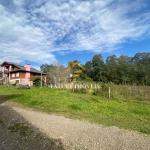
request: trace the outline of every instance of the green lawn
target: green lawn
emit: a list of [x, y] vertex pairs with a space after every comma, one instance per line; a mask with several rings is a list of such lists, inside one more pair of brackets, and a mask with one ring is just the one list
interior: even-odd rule
[[143, 133], [150, 134], [150, 104], [145, 102], [136, 100], [132, 101], [123, 101], [115, 99], [108, 99], [93, 95], [91, 93], [85, 94], [79, 94], [73, 93], [69, 90], [45, 88], [18, 89], [11, 87], [7, 88], [3, 86], [0, 86], [0, 103], [10, 100], [11, 101], [20, 103], [25, 106], [30, 107], [42, 111], [53, 114], [62, 115], [71, 118], [78, 119], [95, 123], [102, 124], [106, 126], [117, 126], [125, 129], [138, 131]]

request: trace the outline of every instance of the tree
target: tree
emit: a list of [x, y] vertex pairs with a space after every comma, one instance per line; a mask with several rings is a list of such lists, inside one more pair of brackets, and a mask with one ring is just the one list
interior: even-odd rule
[[40, 67], [40, 68], [43, 73], [47, 73], [52, 65], [50, 65], [46, 63], [47, 64], [42, 64]]
[[86, 71], [85, 72], [87, 76], [91, 78], [95, 81], [108, 82], [113, 82], [117, 84], [131, 84], [146, 85], [150, 85], [150, 53], [136, 53], [134, 57], [130, 57], [122, 55], [119, 57], [115, 56], [117, 55], [108, 56], [105, 64], [104, 62], [101, 55], [99, 54], [94, 55], [92, 61], [87, 61], [85, 65], [86, 69]]
[[106, 63], [117, 63], [118, 61], [118, 59], [116, 55], [111, 55], [113, 56], [108, 56], [106, 60]]
[[85, 67], [87, 70], [91, 70], [92, 69], [92, 65], [91, 61], [87, 61], [85, 65]]
[[48, 77], [50, 77], [51, 81], [51, 83], [58, 85], [59, 84], [62, 82], [66, 82], [67, 78], [69, 78], [69, 74], [66, 70], [66, 68], [60, 63], [62, 62], [57, 61], [52, 65], [51, 65], [50, 69], [48, 71]]
[[106, 82], [106, 80], [105, 73], [106, 75], [105, 69], [105, 65], [102, 57], [101, 54], [96, 54], [92, 59], [92, 77], [94, 81], [97, 81]]
[[134, 57], [133, 58], [133, 62], [137, 65], [138, 71], [138, 75], [139, 73], [137, 80], [142, 81], [140, 82], [141, 84], [150, 85], [150, 53], [136, 53]]
[[105, 63], [106, 69], [106, 73], [107, 81], [110, 82], [119, 83], [119, 79], [117, 78], [119, 78], [117, 73], [118, 63], [118, 59], [116, 55], [111, 55], [113, 56], [108, 56], [106, 60], [106, 65]]
[[92, 62], [91, 61], [87, 61], [85, 65], [86, 71], [85, 69], [85, 73], [88, 77], [92, 78], [93, 74], [92, 76], [93, 72], [92, 67]]
[[97, 54], [93, 56], [95, 57], [92, 58], [92, 66], [93, 68], [102, 66], [103, 64], [104, 66], [104, 62], [102, 57], [101, 54]]
[[118, 59], [118, 69], [117, 70], [119, 78], [119, 83], [122, 84], [127, 84], [129, 82], [129, 78], [130, 72], [129, 64], [127, 64], [128, 60], [128, 57], [123, 55], [121, 55]]

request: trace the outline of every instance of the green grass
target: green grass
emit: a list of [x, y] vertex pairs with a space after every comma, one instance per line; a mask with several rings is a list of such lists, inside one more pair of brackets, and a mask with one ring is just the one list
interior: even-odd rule
[[12, 87], [7, 88], [0, 86], [0, 103], [9, 100], [20, 103], [25, 106], [49, 113], [53, 114], [62, 115], [70, 118], [77, 119], [94, 123], [102, 124], [105, 126], [118, 126], [118, 127], [130, 130], [138, 131], [143, 133], [150, 134], [150, 104], [139, 99], [129, 100], [110, 99], [90, 94], [92, 93], [81, 94], [73, 93], [68, 89], [57, 89], [45, 88], [39, 89], [41, 88], [21, 89], [16, 89]]

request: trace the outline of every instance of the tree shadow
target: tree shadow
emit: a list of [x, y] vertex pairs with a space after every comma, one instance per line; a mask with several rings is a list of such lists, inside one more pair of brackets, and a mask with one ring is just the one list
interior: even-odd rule
[[18, 97], [22, 96], [22, 94], [12, 94], [6, 95], [8, 94], [4, 95], [0, 95], [0, 104], [4, 103], [4, 102], [15, 98]]
[[22, 150], [52, 150], [50, 149], [57, 150], [65, 150], [63, 145], [62, 144], [60, 139], [53, 139], [48, 137], [38, 129], [32, 125], [24, 118], [20, 115], [14, 110], [9, 106], [5, 105], [0, 105], [0, 144], [0, 150], [17, 150], [15, 149]]

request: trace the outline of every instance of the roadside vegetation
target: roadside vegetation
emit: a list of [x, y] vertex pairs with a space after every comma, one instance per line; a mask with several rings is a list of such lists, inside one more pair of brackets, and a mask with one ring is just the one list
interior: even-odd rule
[[[35, 109], [36, 110], [41, 111], [52, 114], [61, 115], [67, 117], [104, 125], [105, 126], [116, 126], [120, 128], [137, 131], [143, 133], [150, 134], [150, 87], [146, 86], [132, 86], [122, 85], [106, 84], [102, 84], [100, 89], [63, 89], [46, 87], [40, 88], [22, 89], [18, 89], [14, 87], [8, 87], [0, 86], [0, 102], [10, 101], [19, 103], [23, 106]], [[109, 86], [111, 91], [110, 98], [108, 98], [108, 90]]]

